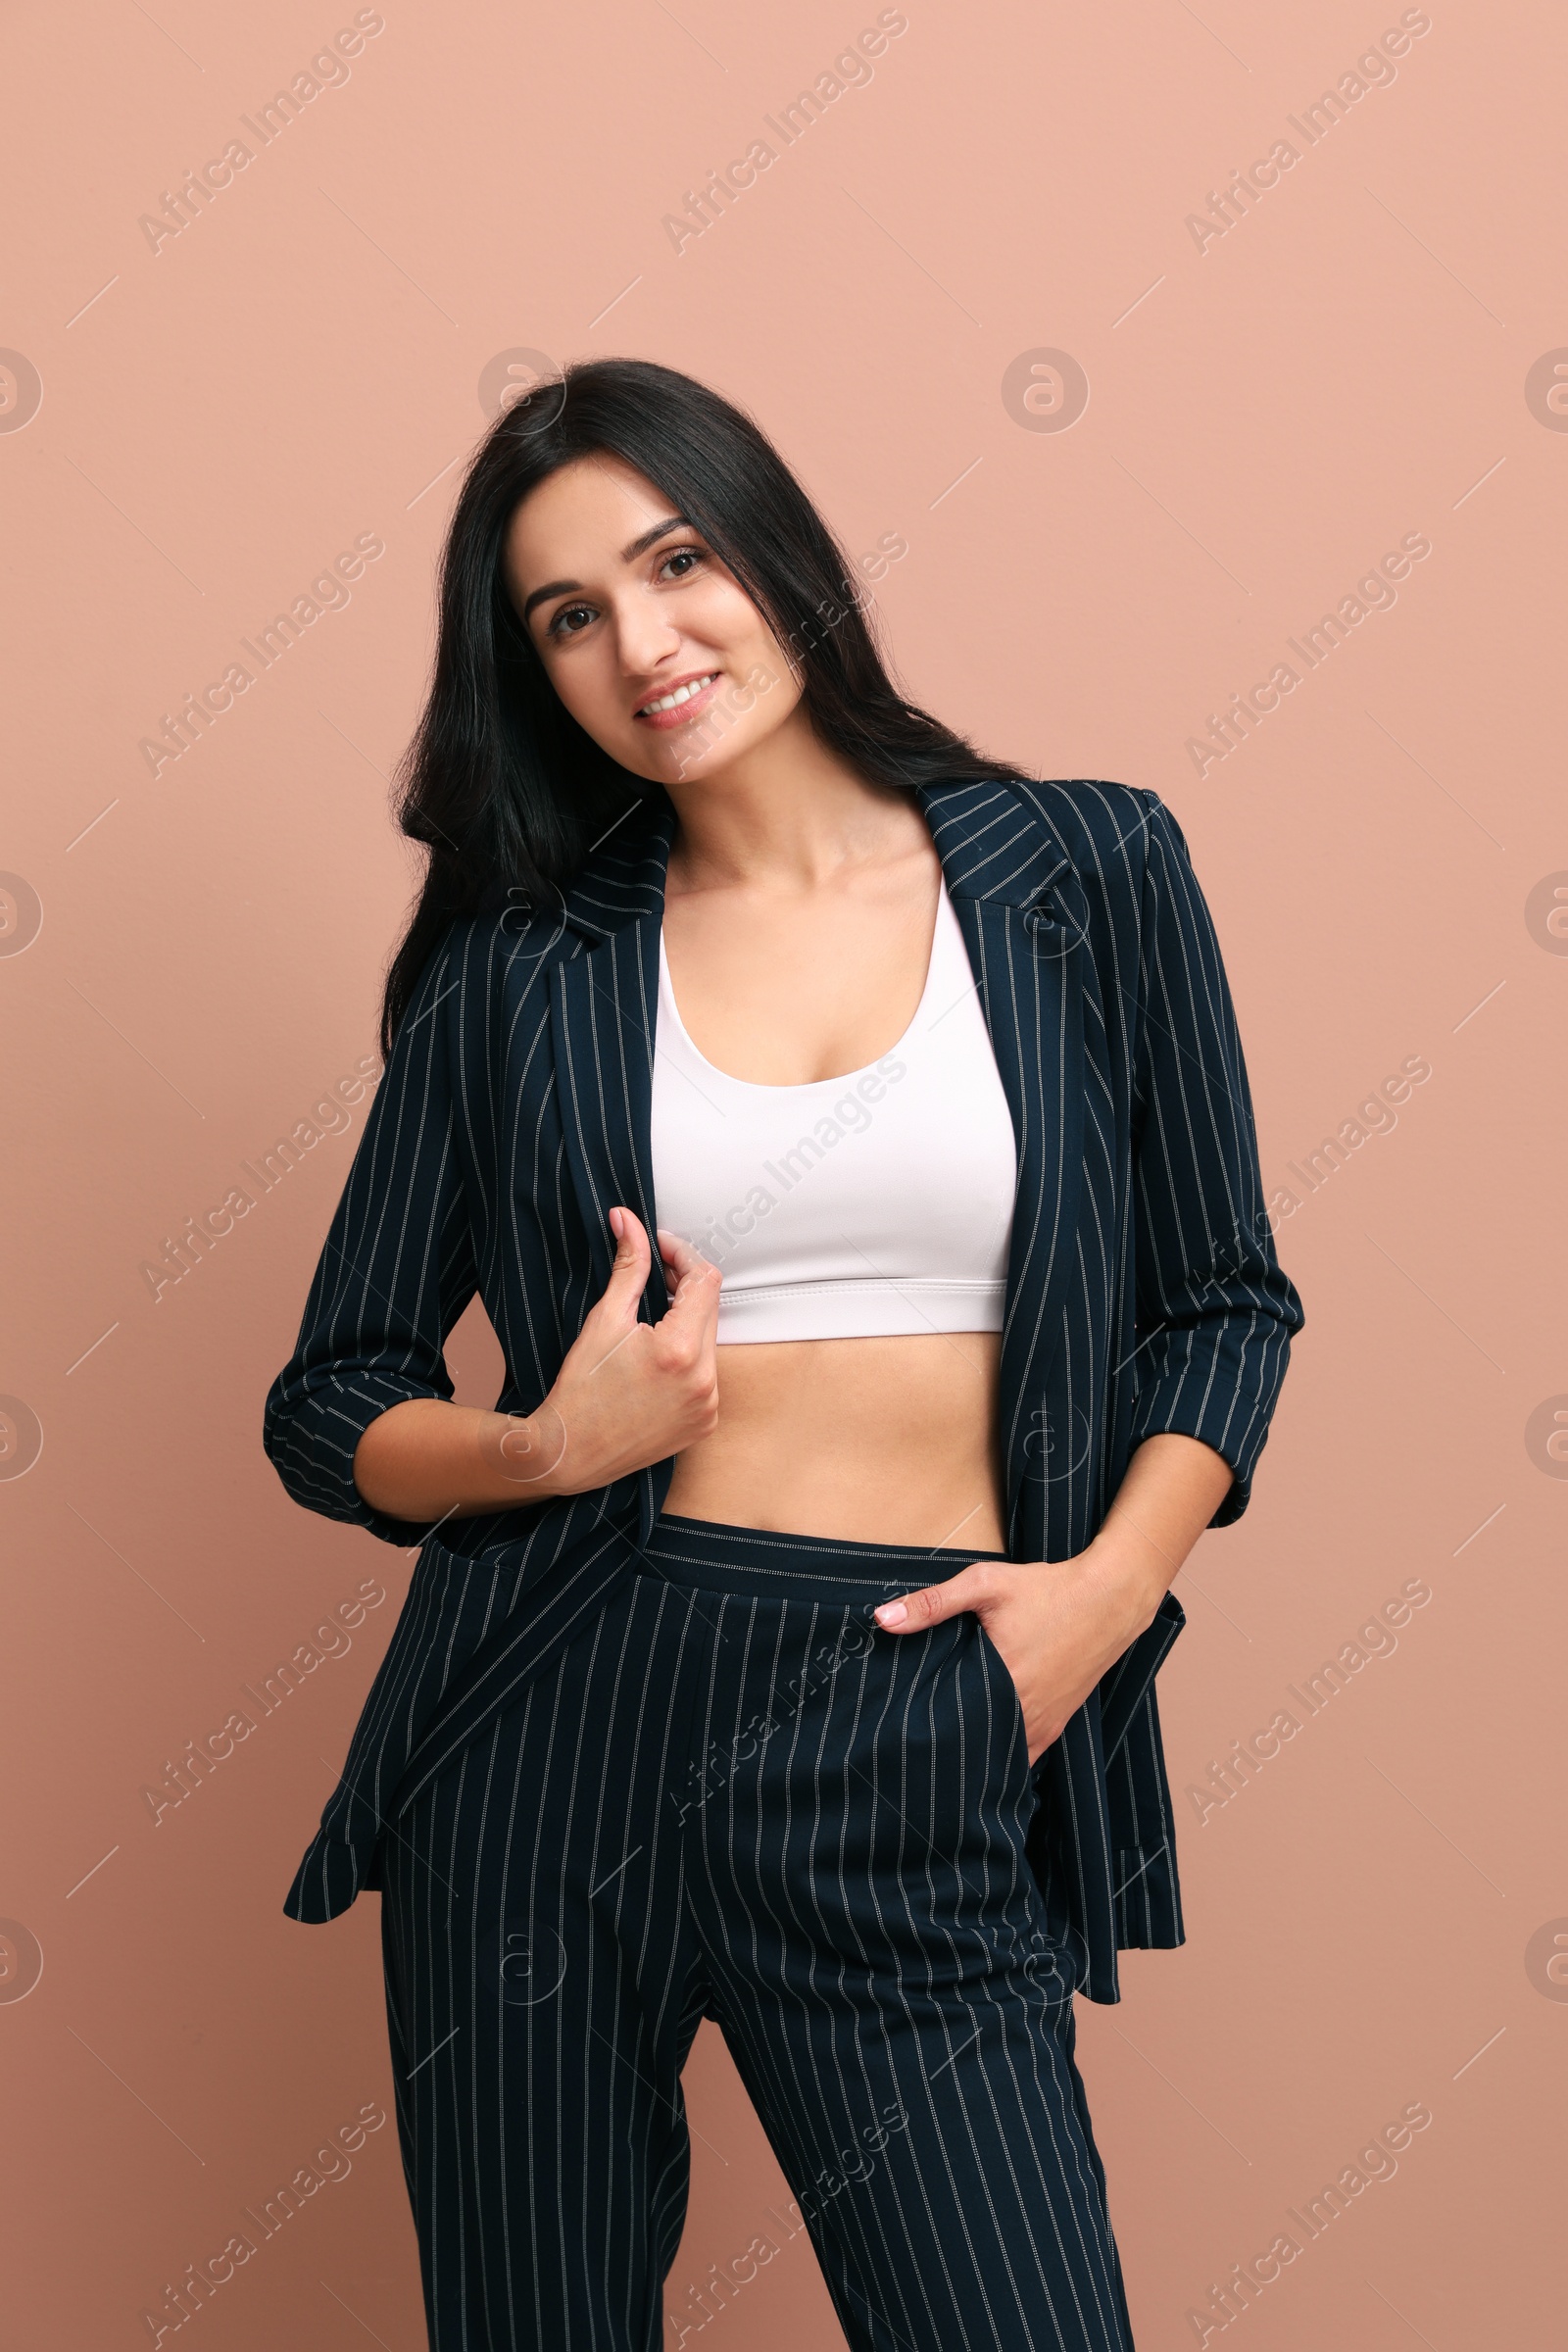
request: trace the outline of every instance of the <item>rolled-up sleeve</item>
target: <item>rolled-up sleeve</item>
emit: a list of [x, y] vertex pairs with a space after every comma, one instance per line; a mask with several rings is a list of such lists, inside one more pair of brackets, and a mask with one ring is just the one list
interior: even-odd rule
[[1278, 1263], [1267, 1217], [1250, 1097], [1235, 1012], [1215, 931], [1179, 824], [1155, 795], [1144, 792], [1149, 817], [1149, 855], [1144, 883], [1138, 1040], [1134, 1091], [1134, 1151], [1137, 1380], [1131, 1444], [1165, 1431], [1202, 1440], [1229, 1462], [1234, 1481], [1209, 1524], [1225, 1526], [1242, 1516], [1287, 1367], [1291, 1340], [1305, 1322], [1298, 1294]]
[[360, 1494], [353, 1477], [354, 1452], [367, 1427], [389, 1407], [412, 1397], [453, 1397], [443, 1353], [445, 1340], [477, 1287], [473, 1241], [454, 1134], [455, 1040], [461, 1035], [461, 957], [451, 932], [422, 973], [371, 1107], [311, 1285], [294, 1354], [269, 1390], [264, 1411], [263, 1446], [290, 1496], [306, 1508], [357, 1525], [404, 1548], [416, 1544], [440, 1522], [411, 1522], [374, 1510]]

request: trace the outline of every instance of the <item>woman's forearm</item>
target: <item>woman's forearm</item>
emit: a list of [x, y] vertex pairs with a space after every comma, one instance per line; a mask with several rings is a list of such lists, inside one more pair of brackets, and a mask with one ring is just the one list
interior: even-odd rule
[[715, 1334], [720, 1272], [680, 1236], [660, 1229], [659, 1242], [672, 1300], [658, 1324], [642, 1322], [638, 1313], [651, 1263], [651, 1245], [639, 1218], [617, 1204], [609, 1217], [618, 1243], [610, 1280], [570, 1348], [549, 1394], [531, 1415], [510, 1415], [429, 1396], [405, 1399], [377, 1417], [362, 1435], [353, 1461], [354, 1484], [370, 1507], [414, 1524], [468, 1516], [587, 1492], [657, 1463], [710, 1433], [716, 1421]]
[[568, 1350], [549, 1394], [531, 1415], [510, 1415], [428, 1396], [404, 1399], [376, 1418], [359, 1440], [352, 1468], [358, 1492], [372, 1508], [415, 1523], [468, 1516], [593, 1490], [665, 1459], [711, 1431], [716, 1421], [715, 1335], [720, 1272], [680, 1236], [660, 1229], [659, 1242], [672, 1300], [657, 1325], [638, 1319], [651, 1262], [651, 1245], [639, 1218], [618, 1204], [609, 1214], [618, 1244], [610, 1280]]
[[514, 1416], [437, 1398], [419, 1396], [392, 1406], [367, 1428], [356, 1449], [352, 1470], [359, 1493], [374, 1510], [416, 1523], [515, 1507], [568, 1491], [558, 1479], [561, 1446], [550, 1444], [552, 1415], [548, 1406], [533, 1416]]
[[1152, 1622], [1161, 1599], [1231, 1486], [1233, 1473], [1223, 1456], [1203, 1442], [1177, 1433], [1157, 1433], [1139, 1444], [1100, 1530], [1081, 1558], [1094, 1566], [1122, 1600], [1134, 1633]]

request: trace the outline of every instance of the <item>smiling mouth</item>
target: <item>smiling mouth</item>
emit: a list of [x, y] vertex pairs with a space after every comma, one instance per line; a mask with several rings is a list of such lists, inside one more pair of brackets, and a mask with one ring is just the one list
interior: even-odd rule
[[715, 671], [701, 674], [678, 685], [667, 694], [649, 700], [634, 711], [635, 718], [670, 724], [693, 704], [706, 698], [717, 684], [722, 672]]

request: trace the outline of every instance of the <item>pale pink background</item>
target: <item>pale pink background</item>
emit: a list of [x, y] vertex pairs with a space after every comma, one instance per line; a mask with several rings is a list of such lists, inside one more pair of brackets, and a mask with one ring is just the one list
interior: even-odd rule
[[[39, 370], [42, 408], [0, 443], [11, 785], [0, 860], [42, 900], [42, 931], [1, 966], [10, 1174], [1, 1386], [42, 1423], [41, 1457], [1, 1494], [6, 1813], [0, 1909], [42, 1947], [42, 1979], [0, 2012], [10, 2342], [107, 2351], [152, 2340], [141, 2316], [365, 2104], [389, 2104], [374, 1896], [327, 1930], [293, 1925], [279, 1907], [408, 1586], [409, 1558], [290, 1504], [260, 1449], [262, 1396], [285, 1357], [365, 1106], [155, 1304], [140, 1268], [372, 1049], [377, 989], [414, 871], [386, 817], [386, 776], [414, 722], [431, 644], [433, 564], [496, 355], [639, 353], [693, 370], [756, 410], [858, 556], [893, 531], [909, 547], [877, 587], [885, 632], [912, 693], [1034, 772], [1152, 786], [1180, 815], [1217, 918], [1238, 1002], [1271, 1188], [1412, 1054], [1433, 1074], [1279, 1231], [1308, 1314], [1247, 1521], [1202, 1539], [1179, 1584], [1191, 1624], [1161, 1679], [1191, 1936], [1182, 1952], [1131, 1955], [1119, 2008], [1080, 2007], [1082, 2046], [1143, 2352], [1199, 2340], [1188, 2312], [1410, 2102], [1433, 2124], [1238, 2322], [1252, 2352], [1547, 2347], [1561, 2313], [1550, 2177], [1568, 2013], [1539, 1932], [1568, 1926], [1561, 1793], [1563, 1473], [1530, 1418], [1563, 1394], [1561, 947], [1530, 894], [1568, 867], [1559, 710], [1567, 438], [1525, 378], [1568, 334], [1562, 244], [1563, 27], [1557, 12], [1441, 5], [1398, 65], [1229, 232], [1200, 251], [1185, 220], [1400, 18], [1396, 6], [1160, 0], [1102, 11], [909, 0], [906, 30], [726, 215], [677, 256], [661, 221], [876, 18], [859, 0], [452, 10], [394, 0], [352, 69], [156, 256], [137, 222], [354, 18], [350, 6], [94, 6], [9, 20], [4, 343]], [[207, 2348], [422, 2346], [415, 2247], [391, 2123], [202, 2312]], [[710, 2029], [688, 2070], [697, 2164], [671, 2306], [761, 2230], [783, 2184]], [[152, 777], [137, 744], [363, 532], [386, 552], [198, 745]], [[1433, 552], [1243, 747], [1200, 776], [1185, 744], [1410, 531]], [[1200, 1823], [1184, 1792], [1412, 1577], [1433, 1599], [1234, 1801]], [[141, 1790], [368, 1577], [388, 1598], [196, 1794], [154, 1826]], [[841, 2341], [803, 2236], [687, 2344], [829, 2347]], [[1076, 358], [1092, 395], [1070, 431], [1024, 430], [1001, 395], [1013, 360], [1045, 347]], [[490, 1401], [494, 1342], [470, 1320], [453, 1350], [466, 1394]]]

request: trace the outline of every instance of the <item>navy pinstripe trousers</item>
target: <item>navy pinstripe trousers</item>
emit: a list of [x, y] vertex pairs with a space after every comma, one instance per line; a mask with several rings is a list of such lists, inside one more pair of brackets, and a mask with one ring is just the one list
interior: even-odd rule
[[662, 2291], [686, 2217], [689, 2148], [679, 2074], [702, 2017], [715, 2018], [807, 2223], [846, 2339], [859, 2352], [1125, 2352], [1132, 2341], [1099, 2158], [1073, 2055], [1075, 1965], [1046, 1919], [1024, 1847], [1037, 1797], [1011, 1675], [973, 1614], [902, 1638], [875, 1626], [872, 1605], [989, 1555], [810, 1539], [665, 1515], [626, 1589], [382, 1831], [382, 1938], [397, 2111], [433, 2352], [656, 2352]]

